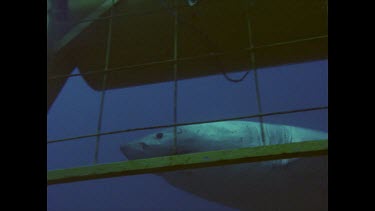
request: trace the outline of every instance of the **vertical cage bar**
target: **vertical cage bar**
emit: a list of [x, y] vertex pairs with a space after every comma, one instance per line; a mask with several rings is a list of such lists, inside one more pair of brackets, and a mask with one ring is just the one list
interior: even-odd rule
[[[248, 2], [246, 16], [247, 22], [248, 36], [248, 40], [250, 49], [252, 49], [250, 52], [250, 60], [251, 64], [250, 65], [250, 69], [253, 69], [254, 78], [256, 95], [257, 102], [258, 112], [261, 116], [262, 113], [261, 98], [260, 94], [258, 77], [256, 63], [254, 47], [252, 32], [251, 20], [250, 15], [250, 5], [248, 0]], [[261, 138], [263, 145], [267, 145], [265, 137], [264, 129], [263, 118], [262, 116], [259, 117], [261, 133]]]
[[[175, 60], [174, 67], [174, 110], [173, 112], [174, 124], [177, 124], [177, 108], [178, 88], [178, 65], [177, 61], [178, 57], [178, 12], [178, 0], [176, 0], [174, 1], [175, 9], [174, 7], [175, 12], [174, 19], [174, 62]], [[177, 154], [177, 126], [174, 126], [174, 146], [173, 153], [176, 154]]]
[[[99, 116], [98, 119], [97, 134], [100, 134], [102, 125], [102, 119], [104, 107], [104, 102], [106, 91], [108, 75], [107, 71], [109, 67], [109, 63], [111, 46], [112, 31], [113, 17], [113, 7], [115, 3], [115, 0], [112, 0], [112, 4], [110, 10], [110, 17], [108, 25], [108, 30], [107, 41], [105, 59], [105, 64], [103, 78], [102, 84], [102, 88], [100, 100]], [[97, 164], [99, 159], [99, 157], [100, 135], [97, 135], [96, 138], [95, 148], [94, 163]]]

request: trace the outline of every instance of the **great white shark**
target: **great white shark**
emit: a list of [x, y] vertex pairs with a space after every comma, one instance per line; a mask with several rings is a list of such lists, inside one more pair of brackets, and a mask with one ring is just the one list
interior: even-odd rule
[[[294, 211], [323, 211], [328, 210], [328, 157], [323, 155], [318, 157], [285, 159], [252, 163], [238, 164], [215, 167], [176, 171], [172, 172], [159, 173], [168, 183], [178, 188], [211, 201], [242, 210], [267, 211], [283, 210]], [[181, 126], [177, 126], [177, 154], [182, 154], [206, 151], [258, 146], [263, 145], [261, 128], [259, 122], [241, 121], [224, 121], [219, 122]], [[129, 160], [172, 155], [174, 151], [174, 128], [160, 131], [132, 141], [121, 146], [121, 151]], [[265, 145], [290, 143], [314, 140], [328, 139], [326, 132], [293, 126], [263, 123], [263, 130]]]

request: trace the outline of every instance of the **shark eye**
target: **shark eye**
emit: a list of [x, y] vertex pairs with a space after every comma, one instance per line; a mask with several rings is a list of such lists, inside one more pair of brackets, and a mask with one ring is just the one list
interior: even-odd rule
[[156, 136], [157, 139], [161, 139], [163, 137], [163, 133], [157, 133]]

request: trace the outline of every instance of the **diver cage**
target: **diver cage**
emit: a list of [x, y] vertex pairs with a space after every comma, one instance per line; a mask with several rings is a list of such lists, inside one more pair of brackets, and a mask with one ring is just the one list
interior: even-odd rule
[[[271, 123], [300, 126], [328, 132], [328, 0], [195, 0], [47, 0], [47, 58], [48, 168], [47, 181], [49, 185], [138, 174], [153, 173], [252, 162], [328, 155], [328, 139], [303, 141], [296, 143], [266, 144], [264, 137], [264, 124]], [[176, 153], [179, 147], [178, 128], [184, 126], [229, 121], [248, 120], [259, 123], [263, 144], [258, 146], [190, 153]], [[126, 160], [120, 153], [120, 144], [166, 128], [172, 130], [174, 151], [165, 156], [131, 160]]]

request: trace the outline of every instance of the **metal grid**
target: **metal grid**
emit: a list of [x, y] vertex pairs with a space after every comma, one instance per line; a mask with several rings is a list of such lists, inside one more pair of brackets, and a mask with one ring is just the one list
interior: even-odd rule
[[[238, 51], [228, 52], [214, 52], [209, 54], [190, 57], [178, 57], [178, 28], [182, 21], [185, 21], [179, 19], [178, 11], [185, 6], [178, 5], [178, 1], [172, 2], [172, 6], [168, 6], [171, 2], [164, 1], [168, 4], [166, 9], [169, 11], [174, 18], [174, 49], [173, 58], [168, 60], [150, 62], [146, 63], [113, 68], [109, 68], [109, 62], [111, 57], [110, 53], [111, 49], [113, 19], [120, 16], [131, 15], [143, 15], [154, 11], [144, 11], [139, 13], [135, 12], [135, 13], [114, 14], [114, 6], [110, 8], [109, 16], [88, 20], [83, 20], [80, 22], [104, 20], [104, 19], [108, 19], [108, 32], [106, 44], [105, 67], [104, 69], [77, 74], [57, 75], [47, 78], [47, 81], [52, 81], [56, 79], [73, 77], [98, 73], [103, 73], [101, 94], [100, 99], [100, 110], [97, 128], [95, 134], [86, 135], [54, 140], [48, 140], [47, 144], [76, 140], [77, 139], [91, 137], [96, 137], [94, 164], [98, 163], [100, 137], [106, 135], [136, 131], [161, 128], [174, 127], [174, 137], [175, 151], [177, 147], [176, 127], [185, 125], [206, 123], [222, 121], [236, 120], [248, 118], [259, 118], [261, 127], [263, 144], [265, 144], [263, 128], [263, 117], [284, 114], [303, 112], [317, 110], [324, 110], [328, 109], [328, 106], [317, 107], [292, 110], [268, 113], [263, 113], [262, 108], [256, 62], [256, 52], [261, 49], [284, 45], [291, 45], [300, 42], [307, 42], [312, 40], [325, 39], [329, 36], [324, 35], [273, 43], [255, 46], [253, 42], [251, 20], [249, 16], [249, 11], [247, 11], [247, 19], [249, 46], [245, 47], [239, 51], [249, 52], [250, 56], [249, 60], [250, 62], [249, 71], [253, 71], [256, 90], [256, 96], [258, 108], [258, 114], [254, 115], [241, 116], [230, 118], [210, 120], [211, 121], [204, 121], [184, 123], [178, 123], [177, 118], [178, 107], [177, 103], [178, 95], [178, 63], [181, 61], [194, 60], [200, 58], [212, 57], [216, 58], [221, 55], [226, 55], [239, 52]], [[169, 63], [174, 64], [174, 73], [173, 77], [174, 81], [174, 91], [173, 124], [148, 127], [133, 128], [124, 130], [120, 130], [108, 132], [102, 132], [101, 129], [102, 125], [103, 107], [105, 99], [106, 89], [107, 85], [108, 73], [116, 71], [130, 71], [135, 68], [155, 65]], [[112, 0], [112, 5], [114, 5], [116, 1]]]

